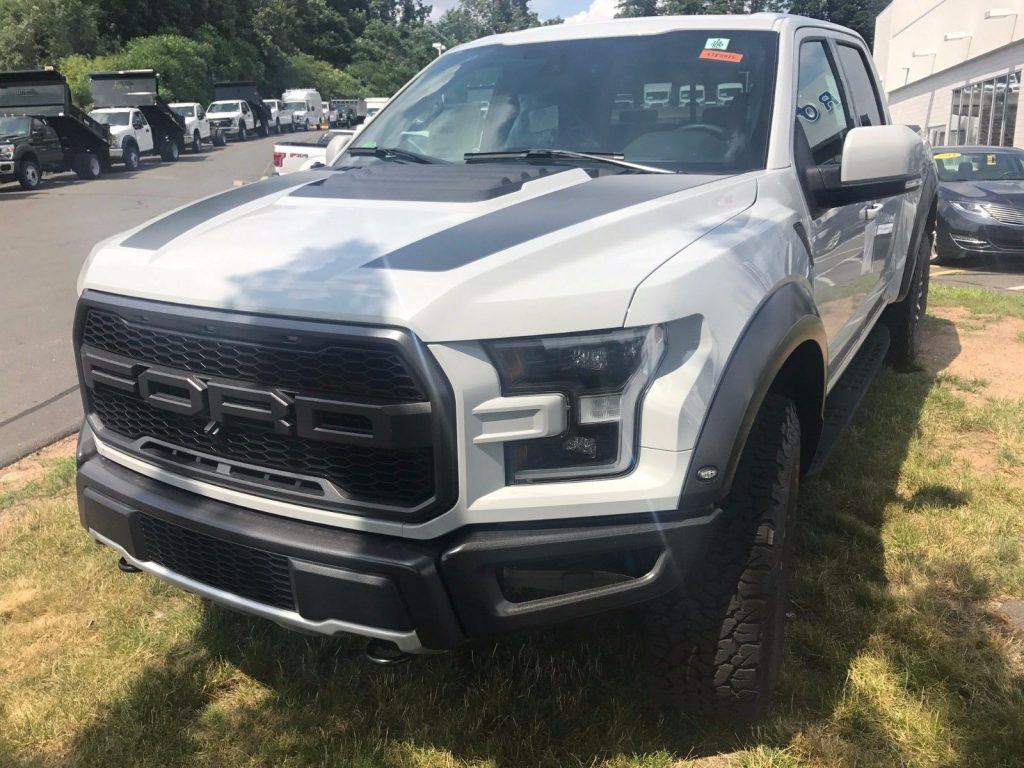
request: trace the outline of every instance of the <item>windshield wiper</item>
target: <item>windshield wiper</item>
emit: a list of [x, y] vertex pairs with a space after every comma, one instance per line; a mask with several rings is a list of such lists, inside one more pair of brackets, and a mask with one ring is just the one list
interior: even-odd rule
[[673, 173], [673, 171], [630, 162], [624, 159], [624, 155], [615, 153], [586, 153], [562, 149], [526, 149], [524, 150], [481, 152], [465, 153], [464, 160], [468, 163], [510, 159], [550, 159], [554, 158], [577, 159], [603, 163], [648, 173]]
[[354, 147], [349, 149], [345, 152], [352, 156], [370, 156], [385, 160], [390, 159], [404, 160], [422, 164], [436, 163], [437, 159], [410, 151], [395, 147]]

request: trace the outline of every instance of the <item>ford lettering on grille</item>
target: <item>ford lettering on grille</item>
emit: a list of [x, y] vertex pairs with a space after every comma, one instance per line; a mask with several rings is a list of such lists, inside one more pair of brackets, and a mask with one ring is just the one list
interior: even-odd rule
[[214, 434], [226, 423], [257, 422], [283, 436], [379, 448], [406, 449], [432, 445], [431, 404], [427, 402], [388, 404], [355, 403], [242, 382], [197, 375], [191, 372], [150, 365], [84, 345], [81, 350], [83, 380], [89, 389], [104, 385], [134, 395], [160, 410], [207, 421], [207, 434]]

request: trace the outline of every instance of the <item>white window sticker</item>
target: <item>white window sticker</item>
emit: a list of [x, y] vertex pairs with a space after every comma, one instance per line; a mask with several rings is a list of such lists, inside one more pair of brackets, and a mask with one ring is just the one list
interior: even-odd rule
[[730, 39], [728, 38], [708, 38], [704, 49], [713, 50], [727, 50], [729, 45]]

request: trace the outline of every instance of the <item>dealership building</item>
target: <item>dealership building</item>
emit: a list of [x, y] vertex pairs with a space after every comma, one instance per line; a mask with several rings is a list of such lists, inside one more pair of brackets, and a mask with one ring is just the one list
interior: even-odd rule
[[874, 59], [884, 83], [894, 121], [919, 126], [933, 145], [987, 145], [1024, 147], [1024, 110], [1018, 110], [1021, 74], [1024, 63], [1024, 0], [894, 0], [877, 18], [875, 28]]

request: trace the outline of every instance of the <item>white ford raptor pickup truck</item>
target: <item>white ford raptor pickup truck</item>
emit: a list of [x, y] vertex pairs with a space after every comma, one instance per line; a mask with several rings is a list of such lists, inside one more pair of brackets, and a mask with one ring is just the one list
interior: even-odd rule
[[575, 26], [550, 26], [482, 39], [446, 52], [406, 85], [330, 165], [209, 196], [97, 245], [81, 273], [74, 337], [86, 414], [78, 451], [80, 521], [95, 540], [117, 551], [123, 571], [143, 571], [225, 605], [307, 633], [364, 635], [377, 661], [455, 648], [468, 641], [642, 604], [654, 687], [666, 699], [704, 715], [748, 719], [763, 714], [780, 664], [796, 494], [802, 478], [820, 467], [882, 362], [909, 363], [925, 305], [937, 183], [928, 147], [910, 128], [892, 124], [865, 41], [844, 28], [794, 15], [630, 19]]

